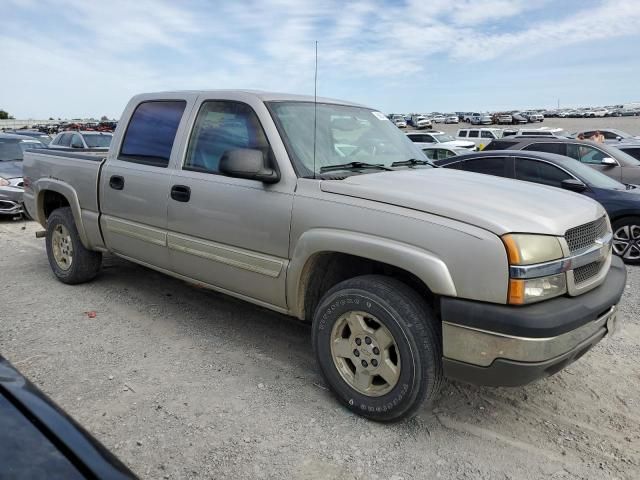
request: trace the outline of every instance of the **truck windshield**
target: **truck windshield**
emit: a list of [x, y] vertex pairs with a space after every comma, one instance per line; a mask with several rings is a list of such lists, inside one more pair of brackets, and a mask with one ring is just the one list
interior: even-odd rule
[[[372, 164], [389, 167], [396, 162], [404, 162], [411, 159], [428, 160], [426, 156], [382, 113], [361, 107], [307, 102], [270, 102], [269, 106], [280, 131], [285, 140], [288, 152], [300, 176], [311, 177], [321, 174], [321, 167], [352, 162]], [[373, 173], [385, 170], [379, 169], [365, 169], [356, 173]], [[314, 124], [315, 128], [315, 162], [314, 159]]]

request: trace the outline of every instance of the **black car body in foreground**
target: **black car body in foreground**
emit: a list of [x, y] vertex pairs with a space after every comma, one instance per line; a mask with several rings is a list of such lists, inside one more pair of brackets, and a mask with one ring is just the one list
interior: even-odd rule
[[132, 472], [102, 445], [47, 397], [36, 387], [22, 376], [9, 362], [0, 355], [0, 477], [15, 480], [30, 479], [109, 479], [120, 480], [136, 478]]
[[559, 155], [541, 152], [506, 150], [485, 151], [458, 156], [433, 162], [438, 166], [528, 181], [565, 189], [581, 193], [590, 197], [602, 204], [610, 218], [614, 232], [613, 251], [627, 263], [640, 263], [640, 188], [634, 185], [624, 185], [571, 158]]
[[624, 184], [640, 184], [640, 162], [636, 159], [617, 148], [606, 144], [583, 140], [552, 138], [530, 137], [510, 137], [491, 141], [483, 150], [522, 150], [543, 152], [567, 156], [579, 161]]

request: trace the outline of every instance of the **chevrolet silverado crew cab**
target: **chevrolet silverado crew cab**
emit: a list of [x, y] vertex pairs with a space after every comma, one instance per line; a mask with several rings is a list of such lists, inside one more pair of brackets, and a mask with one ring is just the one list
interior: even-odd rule
[[134, 96], [124, 111], [106, 157], [65, 150], [26, 153], [24, 202], [28, 211], [46, 230], [46, 249], [51, 269], [60, 281], [74, 285], [97, 276], [105, 252], [312, 323], [312, 342], [320, 371], [338, 399], [355, 412], [377, 421], [392, 421], [411, 415], [425, 399], [435, 399], [444, 376], [477, 384], [518, 386], [554, 373], [574, 361], [611, 332], [627, 275], [621, 261], [611, 254], [611, 227], [604, 209], [593, 200], [568, 191], [496, 177], [433, 167], [421, 151], [380, 112], [360, 105], [327, 99], [250, 91], [188, 91]]

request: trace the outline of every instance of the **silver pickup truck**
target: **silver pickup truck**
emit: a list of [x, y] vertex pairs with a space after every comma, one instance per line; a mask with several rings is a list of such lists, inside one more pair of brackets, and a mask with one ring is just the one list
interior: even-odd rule
[[444, 376], [477, 384], [518, 386], [555, 373], [584, 354], [611, 331], [616, 322], [616, 306], [625, 287], [626, 273], [621, 261], [611, 255], [611, 227], [603, 207], [588, 198], [558, 189], [485, 175], [436, 168], [382, 113], [360, 105], [327, 99], [249, 91], [187, 91], [134, 96], [123, 113], [106, 158], [69, 151], [27, 152], [24, 162], [25, 208], [46, 230], [46, 248], [52, 270], [60, 281], [73, 285], [96, 277], [105, 251], [179, 278], [312, 323], [312, 344], [322, 375], [339, 400], [353, 411], [379, 421], [394, 421], [412, 414], [425, 399], [435, 399]]

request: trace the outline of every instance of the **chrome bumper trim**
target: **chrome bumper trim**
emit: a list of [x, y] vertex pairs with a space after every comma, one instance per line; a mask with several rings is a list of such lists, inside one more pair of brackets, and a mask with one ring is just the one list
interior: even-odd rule
[[588, 248], [581, 252], [569, 257], [543, 263], [521, 266], [510, 266], [510, 277], [516, 279], [524, 279], [541, 277], [563, 273], [602, 259], [606, 258], [611, 247], [613, 236], [610, 231], [607, 235], [596, 241], [596, 245]]
[[444, 357], [450, 359], [485, 367], [490, 365], [498, 358], [524, 362], [542, 362], [564, 354], [581, 343], [602, 331], [606, 333], [609, 325], [616, 325], [617, 306], [613, 305], [610, 310], [597, 319], [576, 329], [554, 337], [535, 338], [511, 336], [446, 322], [442, 325]]

